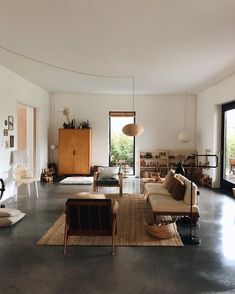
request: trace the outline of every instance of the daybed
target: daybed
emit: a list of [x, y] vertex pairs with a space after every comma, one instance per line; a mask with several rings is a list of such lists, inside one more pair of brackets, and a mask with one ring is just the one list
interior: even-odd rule
[[[159, 215], [184, 216], [190, 216], [191, 194], [191, 181], [185, 177], [179, 174], [175, 174], [174, 170], [170, 170], [167, 175], [163, 183], [146, 183], [144, 191], [146, 197], [156, 218]], [[199, 212], [198, 199], [199, 191], [195, 183], [192, 183], [192, 216], [195, 222], [197, 221], [200, 215]]]

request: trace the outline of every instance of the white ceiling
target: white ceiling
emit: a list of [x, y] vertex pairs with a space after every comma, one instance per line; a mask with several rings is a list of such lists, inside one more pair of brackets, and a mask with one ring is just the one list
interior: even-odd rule
[[[182, 93], [186, 91], [195, 94], [235, 72], [235, 0], [61, 0], [0, 0], [0, 46], [40, 61], [77, 71], [100, 75], [123, 76], [135, 76], [135, 92], [148, 94], [159, 93]], [[131, 78], [96, 78], [56, 69], [24, 58], [0, 49], [0, 64], [10, 69], [45, 89], [52, 92], [66, 92], [117, 93], [130, 93], [132, 88]]]

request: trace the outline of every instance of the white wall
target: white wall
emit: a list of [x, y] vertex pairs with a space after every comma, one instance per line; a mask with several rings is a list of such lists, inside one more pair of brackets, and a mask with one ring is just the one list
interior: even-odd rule
[[[36, 108], [36, 149], [36, 155], [37, 177], [40, 176], [41, 169], [47, 165], [48, 159], [48, 140], [49, 118], [49, 93], [5, 68], [0, 65], [0, 177], [4, 179], [7, 187], [7, 189], [3, 197], [5, 199], [11, 196], [13, 192], [12, 177], [12, 172], [10, 166], [10, 159], [11, 151], [17, 149], [17, 122], [16, 118], [17, 103], [18, 103]], [[8, 136], [3, 136], [4, 120], [7, 119], [8, 115], [13, 115], [14, 119], [14, 130], [9, 132]], [[15, 145], [13, 149], [6, 146], [10, 135], [15, 135]]]
[[[220, 147], [221, 133], [221, 105], [228, 102], [235, 100], [235, 75], [232, 76], [222, 81], [200, 93], [197, 98], [197, 116], [196, 120], [197, 138], [196, 146], [199, 152], [204, 154], [206, 149], [210, 149], [212, 154], [217, 154], [220, 158], [220, 153], [221, 145]], [[212, 178], [213, 187], [220, 187], [220, 167], [216, 169], [204, 171], [209, 174]]]
[[[192, 140], [188, 143], [181, 143], [178, 139], [178, 134], [184, 127], [184, 107], [185, 95], [135, 95], [135, 108], [137, 115], [137, 122], [143, 125], [145, 129], [144, 134], [136, 138], [136, 155], [142, 150], [147, 149], [159, 149], [163, 148], [172, 149], [195, 149], [195, 106], [196, 100], [195, 96], [188, 95], [187, 100], [187, 126], [192, 135]], [[92, 165], [107, 165], [109, 152], [108, 136], [108, 125], [109, 111], [123, 111], [132, 110], [132, 97], [129, 95], [106, 95], [59, 93], [55, 93], [51, 95], [52, 113], [52, 123], [51, 144], [58, 144], [58, 129], [63, 127], [63, 123], [65, 122], [65, 118], [62, 113], [63, 107], [69, 107], [71, 111], [70, 118], [80, 122], [85, 121], [89, 119], [92, 129]], [[52, 160], [57, 163], [57, 149], [51, 156]], [[138, 157], [136, 156], [136, 175], [139, 167]]]

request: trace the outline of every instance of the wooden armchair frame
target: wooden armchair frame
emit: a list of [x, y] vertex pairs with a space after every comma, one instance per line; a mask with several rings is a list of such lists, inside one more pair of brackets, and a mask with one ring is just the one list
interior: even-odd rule
[[119, 195], [122, 196], [123, 192], [123, 175], [122, 173], [118, 173], [118, 180], [114, 181], [104, 180], [103, 178], [101, 183], [100, 184], [98, 180], [99, 178], [99, 172], [94, 172], [93, 185], [93, 192], [98, 192], [98, 187], [119, 187]]
[[66, 217], [65, 221], [64, 242], [64, 255], [68, 254], [67, 253], [67, 242], [69, 236], [112, 236], [112, 241], [111, 245], [112, 247], [112, 255], [114, 255], [114, 236], [117, 231], [117, 210], [113, 211], [112, 207], [112, 203], [111, 199], [76, 199], [68, 199], [66, 203], [66, 212], [65, 210]]

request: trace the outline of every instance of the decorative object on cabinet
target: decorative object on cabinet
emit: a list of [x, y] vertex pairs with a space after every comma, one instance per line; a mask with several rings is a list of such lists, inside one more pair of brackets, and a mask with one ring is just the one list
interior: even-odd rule
[[81, 123], [80, 122], [79, 129], [90, 129], [90, 127], [91, 129], [90, 124], [88, 119], [87, 121], [85, 121]]
[[67, 123], [64, 122], [63, 127], [67, 129], [74, 129], [75, 127], [75, 119], [72, 119], [70, 122], [70, 109], [68, 107], [64, 107], [64, 110], [62, 112], [65, 117], [66, 117]]
[[59, 129], [59, 147], [58, 145], [59, 155], [58, 160], [59, 164], [58, 168], [59, 170], [59, 174], [73, 174], [88, 175], [90, 172], [90, 167], [91, 145], [91, 129]]

